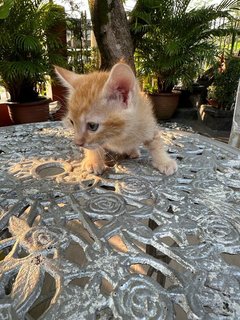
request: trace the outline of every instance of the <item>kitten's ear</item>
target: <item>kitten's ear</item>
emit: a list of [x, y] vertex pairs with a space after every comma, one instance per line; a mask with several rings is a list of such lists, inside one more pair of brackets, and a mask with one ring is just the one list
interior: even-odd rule
[[55, 72], [57, 75], [59, 79], [63, 85], [64, 86], [70, 89], [74, 88], [75, 87], [77, 82], [81, 79], [82, 75], [77, 74], [64, 68], [58, 66], [54, 66]]
[[116, 63], [118, 64], [114, 65], [111, 71], [108, 79], [104, 87], [104, 95], [110, 100], [119, 100], [123, 103], [123, 107], [126, 108], [128, 107], [129, 98], [129, 94], [134, 90], [136, 82], [136, 79], [134, 74], [130, 67], [126, 64], [122, 63]]

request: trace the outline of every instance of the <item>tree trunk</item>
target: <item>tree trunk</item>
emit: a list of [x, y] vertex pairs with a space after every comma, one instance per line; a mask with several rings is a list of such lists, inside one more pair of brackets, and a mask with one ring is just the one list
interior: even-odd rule
[[122, 59], [131, 66], [135, 71], [133, 55], [134, 50], [128, 22], [124, 8], [121, 0], [88, 0], [92, 19], [93, 29], [101, 56], [101, 69], [109, 69], [117, 62]]

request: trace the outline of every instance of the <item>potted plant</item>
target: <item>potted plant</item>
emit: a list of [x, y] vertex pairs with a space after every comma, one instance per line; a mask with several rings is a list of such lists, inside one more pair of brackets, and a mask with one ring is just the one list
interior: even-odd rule
[[9, 108], [10, 115], [14, 123], [22, 123], [44, 121], [48, 120], [49, 114], [49, 104], [50, 100], [40, 96], [41, 86], [45, 81], [46, 74], [49, 74], [53, 64], [64, 65], [64, 59], [53, 49], [61, 47], [61, 40], [49, 31], [59, 20], [65, 18], [62, 14], [60, 15], [58, 10], [51, 10], [56, 5], [51, 2], [47, 3], [42, 0], [15, 0], [13, 5], [10, 9], [8, 16], [4, 19], [0, 20], [0, 74], [3, 84], [10, 95]]
[[236, 56], [230, 56], [226, 58], [223, 69], [220, 69], [218, 64], [215, 65], [214, 79], [212, 85], [208, 87], [208, 93], [207, 98], [208, 104], [204, 104], [200, 106], [199, 111], [199, 119], [204, 122], [204, 124], [214, 130], [229, 130], [231, 129], [233, 113], [234, 106], [238, 83], [240, 76], [240, 57]]
[[[210, 27], [215, 20], [220, 17], [230, 17], [229, 12], [225, 6], [231, 4], [224, 1], [217, 6], [212, 5], [199, 8], [189, 8], [191, 0], [179, 0], [174, 1], [170, 0], [162, 1], [156, 0], [152, 1], [146, 0], [142, 0], [137, 2], [132, 14], [132, 31], [136, 39], [137, 65], [137, 69], [141, 74], [150, 75], [156, 79], [156, 87], [152, 90], [155, 96], [164, 96], [165, 109], [169, 109], [170, 105], [165, 101], [170, 98], [176, 101], [179, 95], [173, 93], [174, 86], [180, 81], [186, 89], [191, 86], [201, 68], [203, 61], [209, 60], [216, 55], [216, 47], [212, 39], [213, 35], [222, 34], [229, 31], [220, 26], [213, 28]], [[169, 116], [174, 112], [174, 108], [170, 113]], [[155, 109], [157, 114], [161, 113]], [[174, 107], [176, 110], [176, 102]]]
[[215, 106], [213, 107], [218, 107], [218, 104], [216, 94], [216, 86], [212, 84], [213, 85], [210, 85], [207, 89], [207, 99], [208, 105]]
[[238, 83], [240, 76], [240, 56], [230, 56], [225, 59], [225, 64], [224, 69], [216, 68], [213, 82], [212, 86], [208, 90], [208, 97], [211, 96], [211, 92], [214, 88], [214, 97], [216, 101], [219, 108], [225, 110], [231, 110], [234, 108], [234, 104]]

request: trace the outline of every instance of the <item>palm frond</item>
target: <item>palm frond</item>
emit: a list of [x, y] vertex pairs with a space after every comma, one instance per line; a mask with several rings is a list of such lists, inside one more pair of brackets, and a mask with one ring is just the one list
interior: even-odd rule
[[186, 0], [169, 0], [161, 1], [139, 0], [133, 11], [132, 20], [135, 24], [132, 24], [132, 30], [137, 39], [137, 53], [140, 58], [140, 64], [146, 72], [156, 73], [161, 74], [161, 78], [168, 82], [181, 78], [186, 82], [198, 72], [203, 61], [209, 61], [213, 60], [217, 53], [216, 43], [212, 40], [218, 36], [222, 36], [234, 33], [238, 33], [237, 29], [225, 21], [229, 22], [233, 21], [233, 16], [231, 10], [231, 6], [236, 5], [237, 0], [224, 0], [218, 5], [211, 5], [198, 8], [189, 9], [190, 1]]
[[6, 19], [9, 14], [10, 10], [14, 3], [14, 0], [5, 0], [2, 4], [1, 2], [0, 9], [0, 19]]
[[7, 88], [9, 89], [11, 96], [17, 99], [25, 83], [30, 90], [34, 90], [37, 81], [43, 80], [44, 75], [52, 70], [52, 62], [62, 65], [64, 60], [61, 56], [62, 44], [59, 35], [54, 30], [54, 25], [56, 26], [65, 19], [65, 16], [58, 6], [53, 5], [46, 0], [14, 0], [13, 6], [10, 10], [8, 17], [4, 20], [0, 20], [0, 74]]

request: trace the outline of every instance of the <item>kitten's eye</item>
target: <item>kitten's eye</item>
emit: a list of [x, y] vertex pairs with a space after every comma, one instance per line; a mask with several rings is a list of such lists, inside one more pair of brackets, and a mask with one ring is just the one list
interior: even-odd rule
[[69, 118], [70, 123], [74, 126], [74, 122]]
[[89, 131], [93, 131], [94, 132], [95, 130], [96, 132], [99, 126], [99, 124], [97, 123], [92, 122], [88, 122], [87, 124], [87, 128]]

